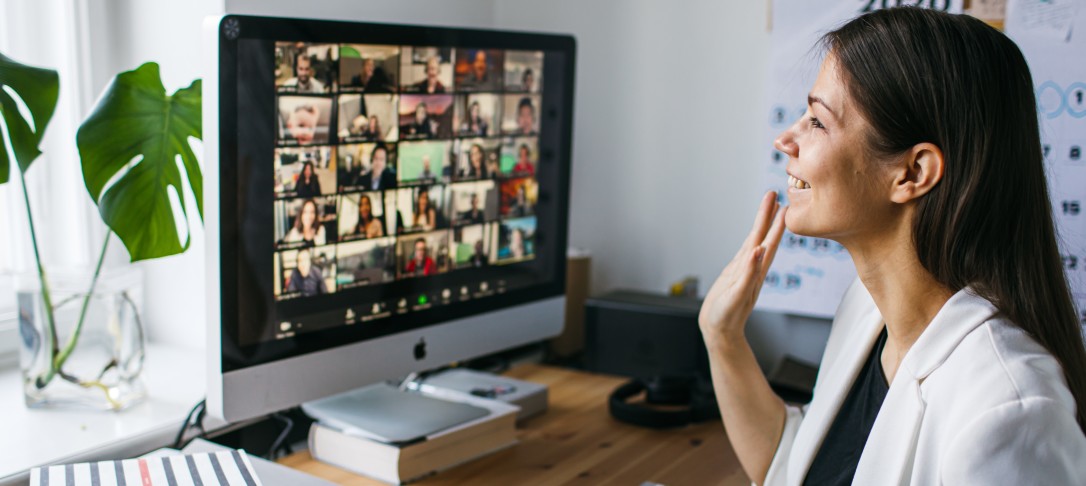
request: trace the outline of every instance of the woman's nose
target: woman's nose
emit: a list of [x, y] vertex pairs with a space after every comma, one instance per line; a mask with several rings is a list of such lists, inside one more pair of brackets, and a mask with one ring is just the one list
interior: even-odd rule
[[774, 148], [779, 151], [787, 155], [791, 158], [797, 158], [799, 154], [799, 148], [797, 144], [791, 127], [782, 132], [774, 141]]

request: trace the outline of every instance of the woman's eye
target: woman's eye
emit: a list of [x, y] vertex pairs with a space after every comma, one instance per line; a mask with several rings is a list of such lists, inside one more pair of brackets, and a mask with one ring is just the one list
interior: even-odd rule
[[809, 121], [811, 126], [815, 128], [821, 129], [825, 128], [823, 124], [815, 117], [811, 116], [813, 117], [809, 117]]

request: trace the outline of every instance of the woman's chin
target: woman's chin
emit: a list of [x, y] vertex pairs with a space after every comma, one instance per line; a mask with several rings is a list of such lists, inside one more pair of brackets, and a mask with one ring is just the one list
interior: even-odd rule
[[795, 214], [795, 212], [790, 206], [785, 216], [785, 226], [788, 231], [796, 235], [800, 236], [820, 238], [824, 237], [820, 231], [803, 218], [802, 214]]

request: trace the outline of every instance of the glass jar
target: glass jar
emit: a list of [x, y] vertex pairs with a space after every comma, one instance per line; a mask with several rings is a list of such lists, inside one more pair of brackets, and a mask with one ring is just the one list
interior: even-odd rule
[[39, 273], [35, 270], [16, 274], [15, 284], [19, 329], [20, 362], [25, 400], [28, 407], [85, 407], [108, 410], [122, 410], [142, 401], [147, 391], [141, 377], [143, 367], [145, 339], [139, 311], [142, 300], [142, 281], [139, 269], [128, 265], [114, 268], [103, 268], [94, 282], [94, 268], [46, 268], [48, 293], [43, 292]]

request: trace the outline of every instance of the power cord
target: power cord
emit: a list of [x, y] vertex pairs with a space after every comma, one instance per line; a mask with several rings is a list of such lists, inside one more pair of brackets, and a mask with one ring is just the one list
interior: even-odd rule
[[[186, 417], [177, 435], [173, 444], [173, 448], [180, 450], [190, 442], [197, 437], [206, 437], [207, 433], [203, 425], [203, 421], [206, 413], [206, 398], [197, 403], [190, 411]], [[199, 434], [182, 443], [185, 434], [190, 428], [195, 426], [199, 430]]]
[[284, 448], [287, 454], [291, 454], [291, 449], [289, 445], [284, 443], [287, 437], [293, 428], [294, 424], [293, 420], [281, 413], [276, 413], [270, 416], [284, 423], [284, 427], [280, 434], [274, 441], [269, 449], [265, 458], [274, 461], [277, 457], [277, 453], [280, 448]]

